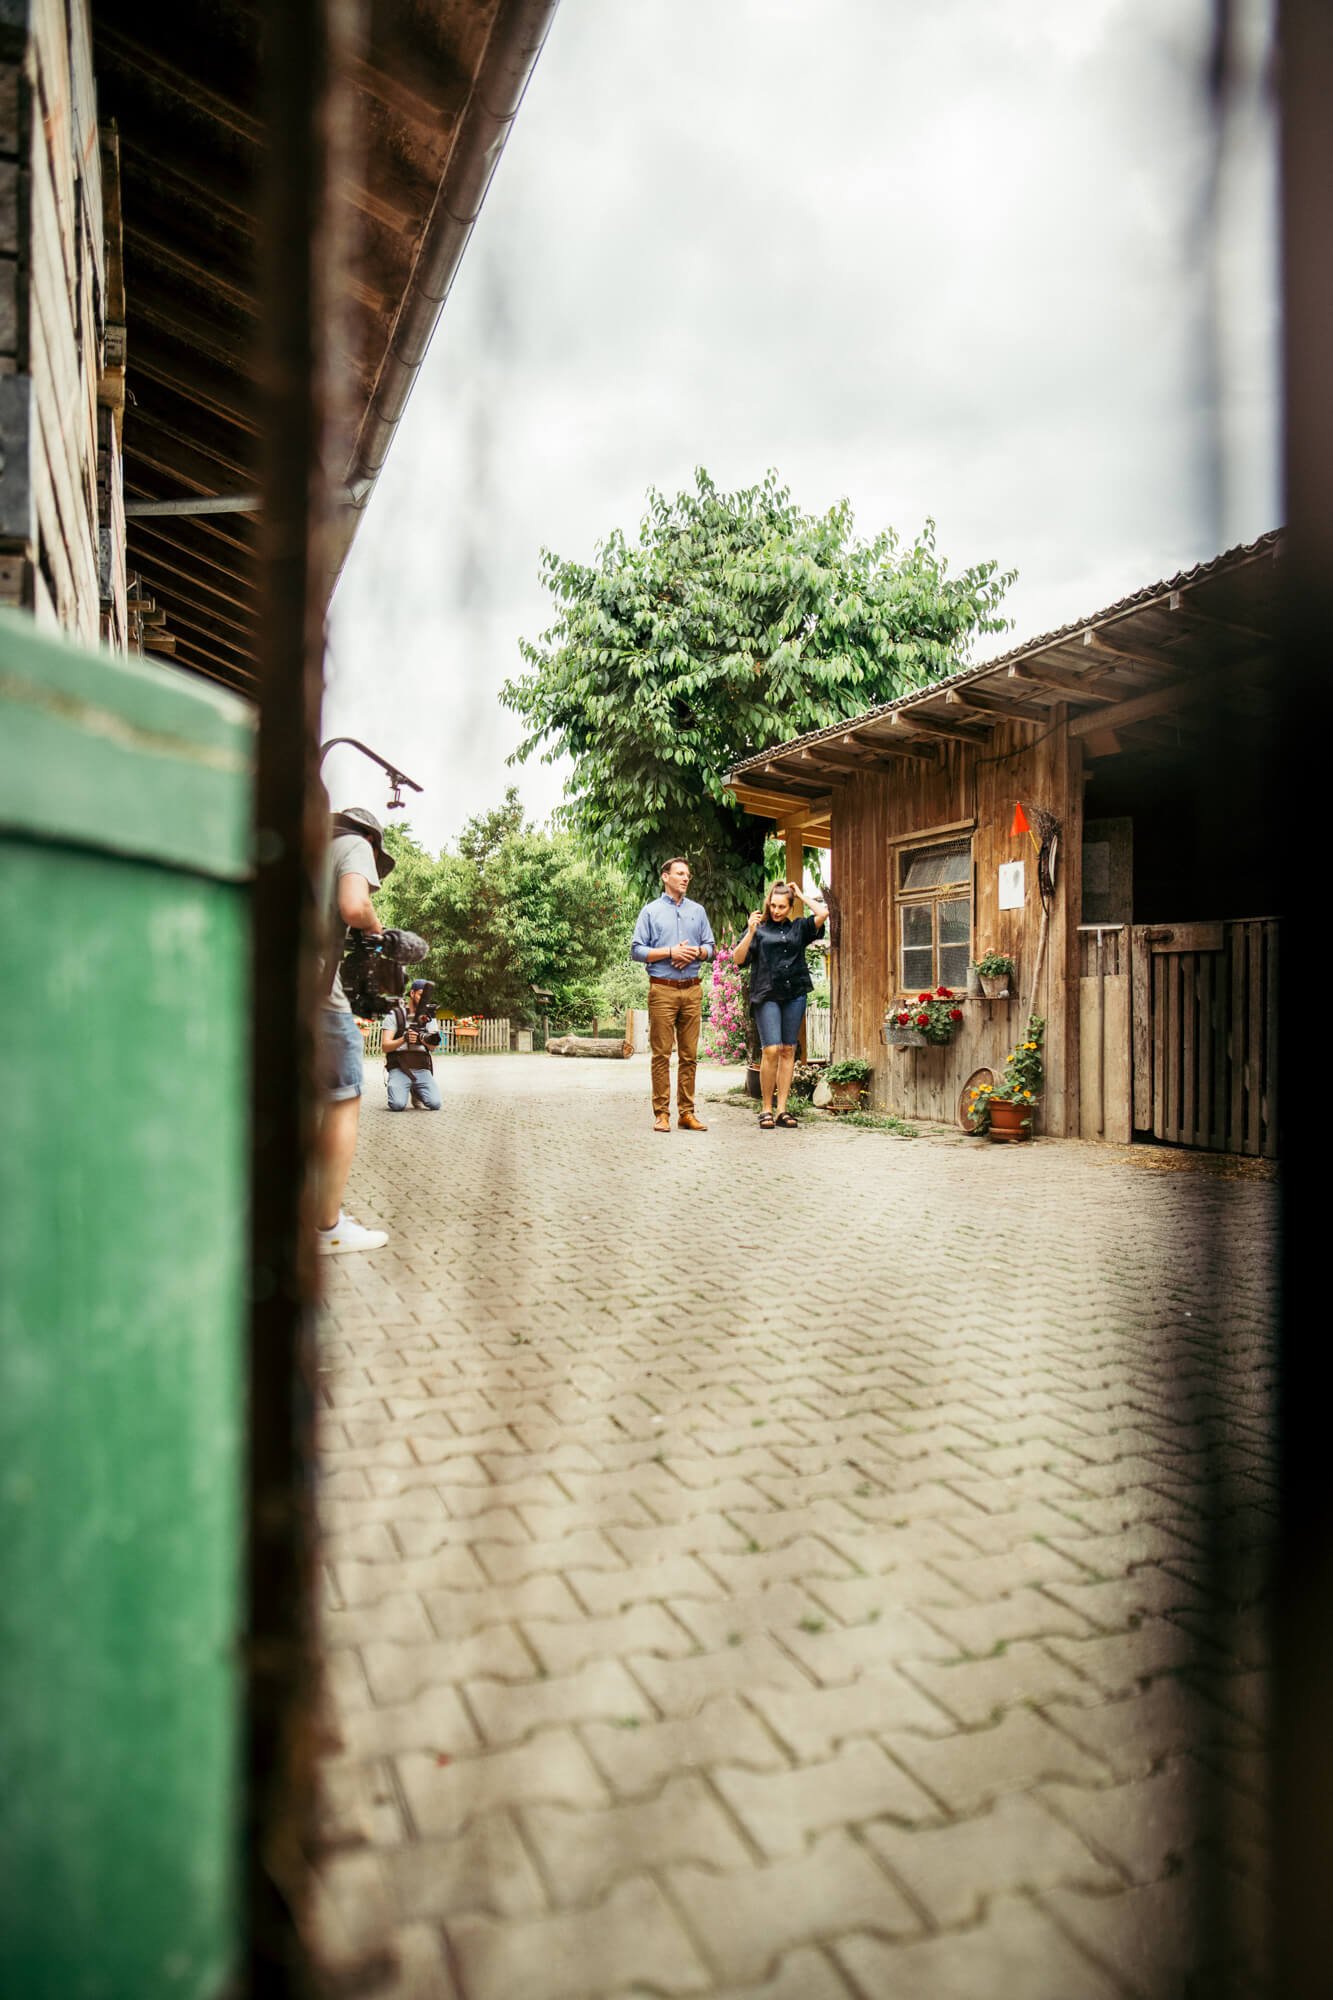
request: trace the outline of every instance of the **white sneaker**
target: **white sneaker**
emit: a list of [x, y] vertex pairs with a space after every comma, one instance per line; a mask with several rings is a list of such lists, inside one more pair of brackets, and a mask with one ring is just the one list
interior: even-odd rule
[[368, 1229], [341, 1213], [338, 1222], [330, 1229], [316, 1229], [317, 1250], [326, 1255], [346, 1254], [350, 1252], [374, 1250], [384, 1246], [388, 1240], [388, 1232]]

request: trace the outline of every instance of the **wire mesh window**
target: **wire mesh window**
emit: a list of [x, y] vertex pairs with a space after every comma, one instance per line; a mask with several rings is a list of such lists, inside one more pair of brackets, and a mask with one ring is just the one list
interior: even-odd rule
[[967, 839], [904, 851], [899, 858], [898, 900], [900, 985], [903, 992], [917, 992], [943, 985], [958, 989], [965, 987], [971, 952], [972, 902], [971, 842]]

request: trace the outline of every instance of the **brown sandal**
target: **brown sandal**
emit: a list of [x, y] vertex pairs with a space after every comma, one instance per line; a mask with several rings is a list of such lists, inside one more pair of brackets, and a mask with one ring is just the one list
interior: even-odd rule
[[799, 1121], [790, 1112], [784, 1111], [776, 1115], [775, 1123], [778, 1127], [795, 1129]]
[[773, 1114], [769, 1112], [763, 1112], [759, 1115], [758, 1124], [760, 1130], [770, 1130], [774, 1129], [775, 1120]]

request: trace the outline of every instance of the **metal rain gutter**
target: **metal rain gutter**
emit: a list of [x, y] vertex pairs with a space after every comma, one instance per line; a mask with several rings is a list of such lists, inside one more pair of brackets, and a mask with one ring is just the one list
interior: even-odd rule
[[465, 109], [416, 262], [345, 477], [348, 505], [340, 509], [333, 529], [331, 584], [336, 582], [406, 406], [510, 130], [560, 0], [501, 0], [477, 79]]

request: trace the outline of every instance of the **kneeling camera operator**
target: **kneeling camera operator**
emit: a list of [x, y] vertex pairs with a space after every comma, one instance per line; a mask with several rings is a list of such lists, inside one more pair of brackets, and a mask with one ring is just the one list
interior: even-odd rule
[[389, 1111], [406, 1111], [410, 1104], [429, 1111], [441, 1110], [440, 1088], [434, 1076], [431, 1050], [440, 1046], [442, 1034], [432, 1012], [435, 992], [433, 983], [419, 978], [413, 982], [405, 1000], [397, 1000], [382, 1021], [382, 1045], [386, 1058], [386, 1086]]

